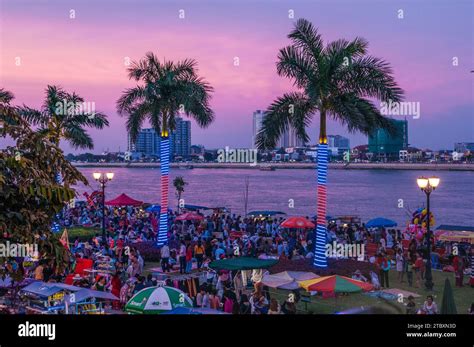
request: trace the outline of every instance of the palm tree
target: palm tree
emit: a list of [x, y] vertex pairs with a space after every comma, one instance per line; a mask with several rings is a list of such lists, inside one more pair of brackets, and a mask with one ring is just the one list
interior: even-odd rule
[[175, 187], [177, 199], [178, 199], [178, 214], [180, 210], [181, 198], [183, 192], [184, 194], [184, 188], [188, 183], [183, 180], [185, 179], [181, 176], [177, 176], [173, 181], [173, 186]]
[[43, 134], [54, 144], [58, 146], [62, 138], [69, 142], [71, 146], [77, 149], [93, 149], [93, 141], [84, 127], [102, 129], [109, 125], [106, 115], [91, 109], [90, 110], [83, 107], [84, 99], [74, 92], [71, 94], [64, 91], [61, 87], [48, 85], [45, 91], [46, 97], [40, 110], [36, 110], [24, 105], [18, 109], [20, 114], [30, 123], [39, 127], [38, 131]]
[[370, 99], [376, 99], [386, 102], [397, 102], [403, 99], [403, 91], [397, 85], [392, 75], [392, 71], [388, 63], [383, 60], [367, 55], [368, 42], [361, 38], [356, 38], [352, 41], [341, 39], [329, 43], [324, 47], [322, 39], [316, 28], [307, 20], [300, 18], [288, 36], [292, 43], [278, 52], [277, 71], [280, 76], [290, 78], [298, 91], [287, 93], [275, 100], [268, 108], [262, 124], [261, 130], [257, 136], [256, 143], [259, 148], [274, 148], [282, 133], [291, 126], [295, 129], [298, 137], [306, 142], [310, 140], [306, 129], [315, 113], [319, 113], [320, 128], [319, 133], [317, 183], [318, 198], [317, 207], [317, 224], [314, 266], [324, 268], [328, 266], [325, 254], [326, 232], [326, 182], [328, 163], [326, 121], [329, 116], [347, 126], [350, 132], [358, 131], [368, 134], [379, 128], [387, 129], [392, 135], [397, 131], [390, 120], [383, 116]]
[[197, 74], [197, 64], [195, 60], [189, 59], [175, 63], [171, 61], [160, 61], [152, 52], [148, 52], [141, 60], [132, 63], [128, 70], [129, 78], [143, 83], [141, 85], [125, 90], [117, 102], [118, 114], [128, 117], [126, 125], [132, 142], [136, 141], [143, 123], [147, 118], [155, 130], [161, 135], [160, 144], [161, 201], [160, 224], [157, 243], [159, 247], [167, 242], [168, 224], [168, 209], [169, 167], [170, 154], [169, 133], [175, 129], [175, 118], [180, 111], [190, 117], [194, 118], [200, 127], [207, 127], [214, 119], [214, 114], [209, 105], [213, 88]]
[[[90, 149], [94, 148], [92, 139], [85, 129], [85, 127], [101, 129], [109, 125], [106, 115], [91, 109], [83, 107], [85, 100], [74, 92], [71, 94], [63, 90], [61, 87], [48, 85], [45, 91], [46, 97], [40, 110], [33, 109], [25, 105], [18, 107], [18, 111], [23, 118], [30, 123], [39, 127], [38, 132], [48, 139], [53, 144], [59, 147], [61, 139], [65, 139], [73, 147], [77, 149]], [[59, 221], [60, 215], [57, 214], [51, 227], [53, 232], [59, 232], [60, 228]], [[56, 178], [58, 183], [62, 183], [62, 177], [58, 172]]]

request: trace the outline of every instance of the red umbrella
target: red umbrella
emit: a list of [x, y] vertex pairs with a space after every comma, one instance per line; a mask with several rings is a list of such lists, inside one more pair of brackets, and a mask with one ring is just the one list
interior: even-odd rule
[[196, 213], [192, 212], [188, 212], [180, 215], [175, 219], [178, 221], [182, 221], [186, 220], [191, 221], [200, 221], [204, 219], [204, 217]]
[[120, 194], [117, 198], [105, 202], [106, 205], [115, 206], [139, 206], [143, 205], [143, 201], [139, 201], [132, 198], [125, 194]]
[[340, 293], [352, 293], [356, 292], [369, 291], [373, 289], [373, 285], [372, 284], [350, 278], [348, 277], [336, 275], [326, 276], [299, 282], [299, 285], [308, 291], [316, 291], [325, 293], [329, 292]]
[[302, 217], [290, 217], [281, 223], [281, 226], [287, 228], [291, 228], [304, 229], [313, 228], [315, 227], [314, 223], [313, 223], [306, 218]]

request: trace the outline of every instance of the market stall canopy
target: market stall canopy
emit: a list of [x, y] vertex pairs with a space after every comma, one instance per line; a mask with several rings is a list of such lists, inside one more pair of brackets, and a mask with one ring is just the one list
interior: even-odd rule
[[132, 313], [145, 314], [159, 314], [182, 307], [193, 308], [193, 303], [187, 294], [177, 288], [165, 286], [160, 286], [158, 287], [150, 287], [143, 289], [134, 295], [128, 302], [125, 307], [125, 311]]
[[120, 300], [116, 296], [108, 292], [105, 292], [84, 288], [74, 293], [74, 303], [79, 303], [88, 299], [92, 298], [108, 300]]
[[192, 212], [188, 212], [180, 215], [177, 217], [176, 218], [177, 221], [182, 221], [186, 220], [191, 221], [200, 221], [204, 219], [204, 217], [196, 213]]
[[298, 281], [303, 281], [317, 278], [321, 277], [311, 272], [295, 271], [284, 271], [273, 275], [268, 274], [263, 276], [262, 283], [267, 286], [273, 288], [285, 289], [289, 290], [298, 289], [299, 287]]
[[397, 223], [395, 221], [385, 218], [379, 217], [370, 220], [365, 224], [367, 228], [386, 227], [393, 227], [397, 226]]
[[236, 258], [232, 258], [214, 261], [209, 264], [209, 267], [215, 270], [243, 270], [264, 269], [268, 268], [278, 263], [278, 259], [260, 259], [249, 257], [238, 257]]
[[264, 210], [259, 210], [255, 211], [252, 211], [247, 214], [249, 216], [261, 216], [259, 217], [268, 216], [272, 216], [281, 214], [282, 215], [286, 215], [286, 213], [280, 211]]
[[21, 291], [33, 294], [44, 297], [47, 297], [52, 295], [63, 290], [67, 290], [69, 291], [76, 292], [82, 289], [81, 287], [74, 286], [61, 283], [53, 283], [47, 282], [49, 283], [39, 281], [38, 282], [34, 282], [27, 286], [22, 289]]
[[143, 205], [143, 201], [139, 201], [134, 199], [123, 193], [122, 194], [115, 198], [116, 199], [110, 200], [105, 202], [106, 205], [115, 206], [139, 206]]
[[437, 239], [441, 241], [454, 242], [464, 242], [474, 244], [474, 227], [461, 226], [451, 225], [441, 225], [435, 230], [434, 234]]
[[451, 225], [440, 225], [436, 230], [436, 232], [441, 231], [457, 231], [470, 232], [474, 232], [474, 227], [465, 226]]
[[307, 229], [314, 228], [315, 226], [316, 225], [307, 219], [308, 218], [295, 216], [296, 217], [290, 217], [281, 223], [281, 226], [285, 228]]
[[[150, 206], [145, 209], [146, 212], [151, 212], [160, 213], [161, 209], [161, 206], [159, 205], [154, 204]], [[170, 207], [168, 210], [169, 211], [171, 211]]]
[[373, 285], [362, 281], [355, 280], [351, 278], [343, 276], [336, 275], [332, 275], [309, 280], [299, 282], [300, 287], [301, 287], [308, 291], [316, 291], [325, 293], [329, 292], [338, 293], [355, 293], [365, 291], [369, 291], [373, 289]]

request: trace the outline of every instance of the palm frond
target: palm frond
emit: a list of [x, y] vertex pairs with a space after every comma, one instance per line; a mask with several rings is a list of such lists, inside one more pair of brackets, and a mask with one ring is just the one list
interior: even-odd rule
[[313, 60], [313, 63], [317, 64], [322, 53], [323, 47], [323, 42], [321, 36], [318, 32], [317, 28], [314, 27], [311, 22], [305, 19], [298, 19], [294, 28], [288, 35], [288, 38], [292, 40], [295, 47], [301, 49], [308, 58]]
[[293, 46], [287, 46], [279, 51], [277, 66], [277, 73], [282, 76], [292, 79], [294, 84], [300, 88], [303, 87], [313, 80], [315, 73], [318, 68], [317, 64], [313, 64], [312, 60], [305, 55], [300, 50]]
[[64, 138], [76, 149], [93, 149], [93, 141], [89, 134], [85, 130], [79, 126], [74, 124], [68, 123], [63, 132]]
[[72, 123], [81, 126], [86, 126], [91, 128], [102, 129], [105, 127], [109, 126], [109, 122], [106, 115], [100, 112], [89, 113], [87, 112], [83, 112], [81, 113], [77, 113], [69, 117], [67, 123], [71, 122]]
[[305, 142], [309, 141], [309, 137], [306, 132], [305, 128], [310, 122], [312, 114], [315, 110], [309, 99], [304, 94], [295, 92], [285, 94], [270, 105], [266, 111], [262, 122], [262, 126], [256, 138], [256, 146], [260, 149], [274, 149], [282, 134], [291, 126], [296, 130], [296, 135]]
[[20, 116], [30, 124], [33, 125], [44, 126], [48, 123], [49, 117], [40, 111], [29, 107], [23, 104], [23, 106], [21, 106], [17, 107], [17, 110]]
[[390, 118], [383, 116], [375, 105], [370, 101], [360, 97], [353, 93], [340, 95], [336, 98], [332, 99], [329, 105], [329, 110], [334, 119], [339, 121], [346, 126], [350, 132], [360, 131], [365, 134], [369, 135], [378, 129], [386, 129], [392, 136], [396, 134], [396, 128], [390, 120]]
[[0, 88], [0, 104], [8, 105], [10, 102], [10, 101], [14, 99], [14, 94], [9, 91], [3, 88]]
[[63, 116], [56, 112], [60, 104], [64, 104], [68, 99], [68, 94], [60, 86], [52, 85], [48, 85], [45, 91], [46, 97], [43, 104], [42, 108], [42, 112], [51, 116]]
[[376, 98], [385, 102], [398, 102], [403, 100], [404, 92], [397, 84], [393, 76], [393, 72], [389, 64], [384, 60], [370, 56], [364, 56], [356, 59], [347, 69], [341, 70], [337, 77], [340, 89], [344, 92], [352, 91], [361, 96], [372, 97]]
[[183, 105], [186, 115], [195, 119], [198, 125], [204, 128], [210, 125], [213, 121], [215, 116], [210, 106], [211, 93], [213, 92], [212, 86], [202, 78], [195, 75], [190, 75], [178, 82], [178, 87], [176, 90], [176, 98], [178, 105]]
[[120, 97], [117, 102], [117, 112], [121, 115], [129, 112], [135, 105], [141, 102], [145, 99], [146, 95], [145, 87], [137, 86], [133, 88], [129, 88], [124, 91]]
[[194, 76], [196, 76], [196, 72], [197, 62], [193, 59], [186, 59], [183, 61], [181, 61], [177, 63], [174, 67], [174, 73], [176, 74], [176, 78], [179, 79], [184, 78], [188, 78]]
[[[130, 136], [132, 142], [135, 143], [138, 137], [139, 132], [141, 129], [143, 123], [147, 117], [151, 114], [150, 109], [150, 105], [144, 101], [143, 103], [139, 104], [128, 111], [126, 125], [127, 130]], [[156, 128], [155, 126], [155, 131], [159, 131], [160, 127]]]

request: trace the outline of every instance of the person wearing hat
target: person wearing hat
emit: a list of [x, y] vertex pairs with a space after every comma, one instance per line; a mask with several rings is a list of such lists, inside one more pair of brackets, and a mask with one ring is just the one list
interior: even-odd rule
[[367, 282], [367, 278], [366, 277], [362, 275], [361, 271], [357, 269], [352, 277], [352, 279], [361, 281], [366, 282]]

